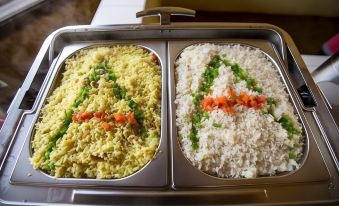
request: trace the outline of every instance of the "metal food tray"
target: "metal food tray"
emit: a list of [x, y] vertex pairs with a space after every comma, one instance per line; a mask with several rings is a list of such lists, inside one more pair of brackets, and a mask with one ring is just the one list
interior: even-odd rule
[[154, 158], [139, 170], [133, 174], [119, 179], [101, 179], [79, 178], [55, 178], [39, 170], [34, 169], [28, 160], [32, 155], [31, 144], [34, 134], [34, 126], [38, 119], [42, 107], [45, 103], [46, 99], [52, 92], [58, 84], [61, 79], [61, 75], [64, 71], [65, 61], [81, 50], [95, 47], [121, 45], [135, 45], [154, 53], [159, 56], [160, 66], [165, 60], [165, 43], [158, 41], [151, 42], [143, 41], [130, 41], [126, 42], [120, 41], [111, 41], [103, 43], [78, 43], [65, 46], [60, 53], [55, 59], [51, 66], [47, 75], [46, 82], [40, 91], [41, 95], [40, 94], [36, 101], [38, 104], [34, 105], [31, 111], [26, 114], [27, 118], [31, 118], [31, 126], [27, 132], [27, 137], [15, 166], [11, 175], [10, 181], [12, 184], [35, 185], [49, 186], [54, 184], [66, 186], [92, 186], [99, 187], [97, 186], [122, 187], [126, 186], [135, 187], [150, 187], [155, 188], [167, 186], [168, 157], [167, 140], [168, 142], [167, 131], [167, 95], [166, 90], [167, 82], [165, 66], [161, 66], [162, 81], [161, 116], [161, 136], [159, 146]]
[[[172, 181], [176, 188], [195, 187], [218, 187], [236, 185], [245, 185], [268, 184], [286, 183], [312, 181], [322, 181], [329, 177], [321, 158], [321, 154], [317, 147], [302, 110], [302, 106], [294, 89], [291, 85], [291, 81], [288, 75], [287, 70], [274, 45], [265, 40], [248, 40], [241, 39], [237, 40], [206, 40], [184, 41], [169, 41], [169, 72], [170, 76], [169, 81], [169, 106], [171, 118], [170, 125], [172, 151]], [[259, 49], [264, 53], [266, 57], [277, 69], [290, 97], [290, 100], [298, 114], [298, 119], [301, 121], [303, 130], [302, 132], [305, 137], [303, 150], [303, 154], [300, 161], [300, 168], [290, 172], [277, 173], [275, 176], [260, 176], [256, 178], [219, 178], [205, 173], [194, 167], [184, 155], [181, 149], [177, 133], [176, 120], [176, 108], [174, 103], [176, 94], [175, 66], [174, 64], [181, 53], [183, 49], [187, 48], [188, 46], [202, 43], [210, 43], [218, 45], [236, 44]], [[314, 168], [320, 168], [311, 175], [307, 172], [315, 169]]]
[[[217, 204], [290, 204], [331, 203], [339, 201], [339, 182], [338, 165], [339, 143], [335, 140], [339, 137], [338, 129], [321, 94], [315, 84], [289, 35], [277, 27], [268, 24], [230, 23], [185, 23], [169, 24], [168, 17], [172, 14], [192, 14], [192, 11], [159, 9], [140, 13], [143, 15], [160, 13], [162, 23], [167, 25], [131, 25], [109, 26], [73, 26], [61, 28], [53, 33], [46, 39], [35, 60], [22, 86], [16, 95], [8, 111], [8, 115], [0, 133], [0, 155], [1, 159], [0, 172], [0, 202], [11, 204], [67, 204], [71, 203], [96, 205], [101, 204]], [[126, 178], [109, 180], [53, 178], [37, 170], [33, 170], [29, 162], [30, 135], [40, 108], [49, 92], [65, 58], [78, 49], [97, 44], [133, 44], [143, 46], [159, 54], [162, 68], [162, 135], [159, 148], [165, 152], [157, 154], [156, 159], [150, 162], [138, 172]], [[239, 43], [259, 48], [267, 54], [278, 69], [303, 126], [306, 138], [301, 168], [293, 172], [276, 176], [247, 179], [225, 179], [213, 177], [199, 171], [188, 162], [181, 151], [176, 135], [174, 97], [175, 99], [174, 62], [181, 50], [187, 46], [199, 42], [212, 42], [220, 44]], [[167, 103], [167, 91], [169, 98]], [[27, 172], [33, 175], [27, 176]]]

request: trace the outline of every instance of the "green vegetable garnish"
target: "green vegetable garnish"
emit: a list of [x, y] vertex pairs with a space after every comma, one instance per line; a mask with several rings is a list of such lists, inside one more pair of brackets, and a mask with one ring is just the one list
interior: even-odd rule
[[128, 106], [130, 107], [132, 111], [136, 111], [137, 107], [137, 105], [133, 100], [129, 100], [128, 102]]
[[49, 163], [48, 166], [48, 170], [51, 171], [55, 170], [55, 167], [54, 163]]
[[207, 68], [203, 74], [202, 75], [204, 79], [204, 81], [199, 89], [200, 91], [204, 92], [208, 92], [213, 83], [213, 80], [219, 75], [218, 68], [219, 67], [213, 68], [215, 67], [207, 67]]
[[222, 125], [217, 123], [213, 123], [213, 125], [212, 123], [213, 127], [217, 128], [221, 128]]
[[68, 127], [69, 125], [72, 121], [72, 116], [74, 112], [73, 109], [68, 109], [70, 110], [65, 111], [65, 115], [64, 126]]
[[136, 120], [137, 120], [140, 125], [141, 123], [141, 122], [144, 118], [144, 114], [140, 112], [136, 112], [134, 113]]
[[293, 151], [289, 151], [288, 156], [289, 154], [289, 159], [291, 159], [296, 160], [296, 156]]
[[213, 83], [214, 79], [219, 76], [219, 72], [218, 70], [222, 63], [220, 56], [217, 55], [212, 58], [205, 71], [204, 71], [202, 75], [203, 81], [202, 85], [200, 86], [198, 92], [192, 94], [193, 98], [193, 103], [197, 110], [194, 114], [192, 118], [192, 130], [190, 134], [189, 135], [190, 140], [192, 141], [192, 145], [193, 149], [197, 149], [198, 147], [199, 139], [197, 136], [198, 130], [196, 129], [204, 127], [201, 123], [202, 118], [204, 118], [208, 119], [209, 117], [207, 113], [203, 111], [200, 107], [200, 101], [204, 98], [203, 94], [208, 92]]
[[260, 87], [256, 87], [258, 86], [254, 87], [254, 89], [253, 90], [259, 93], [262, 93], [262, 88]]
[[97, 82], [100, 78], [99, 74], [97, 73], [95, 69], [94, 69], [92, 73], [90, 74], [89, 79], [90, 81], [94, 81]]
[[267, 104], [270, 105], [268, 106], [277, 105], [277, 101], [272, 98], [266, 98]]
[[194, 94], [193, 92], [192, 96], [195, 97], [193, 99], [193, 103], [195, 106], [199, 106], [200, 102], [204, 97], [202, 94]]
[[221, 65], [220, 59], [221, 60], [220, 56], [216, 55], [212, 58], [212, 59], [210, 63], [209, 64], [211, 67], [216, 68], [220, 67]]
[[192, 127], [192, 130], [190, 134], [189, 133], [189, 137], [192, 142], [192, 147], [193, 149], [197, 149], [199, 145], [198, 146], [199, 140], [199, 138], [197, 136], [198, 131], [197, 130], [195, 127]]
[[199, 89], [200, 92], [208, 92], [213, 83], [214, 79], [219, 75], [219, 71], [218, 70], [221, 65], [221, 60], [220, 56], [217, 55], [213, 57], [211, 61], [202, 75], [204, 81], [203, 82]]
[[192, 130], [190, 134], [189, 135], [190, 140], [192, 141], [192, 146], [194, 149], [198, 148], [199, 137], [198, 139], [197, 134], [198, 133], [197, 128], [201, 128], [203, 127], [201, 123], [202, 119], [207, 117], [208, 119], [208, 114], [201, 109], [199, 108], [193, 116], [192, 121]]
[[90, 90], [92, 87], [88, 85], [81, 87], [80, 93], [79, 97], [75, 101], [73, 105], [74, 107], [78, 107], [88, 96], [88, 94]]
[[53, 150], [53, 145], [50, 145], [47, 149], [45, 153], [45, 158], [48, 159], [50, 158], [50, 155]]
[[256, 81], [254, 79], [250, 78], [246, 80], [246, 86], [249, 90], [250, 89], [256, 84]]
[[108, 80], [116, 81], [117, 79], [117, 78], [113, 73], [113, 72], [109, 70], [108, 73], [108, 77], [107, 75]]
[[288, 135], [288, 139], [292, 139], [294, 134], [298, 134], [300, 133], [299, 129], [296, 128], [293, 123], [287, 115], [283, 114], [281, 118], [277, 121], [280, 123], [281, 123], [282, 127], [286, 130], [287, 130]]
[[115, 97], [120, 100], [124, 99], [126, 96], [126, 90], [125, 88], [121, 88], [116, 82], [113, 84], [113, 89]]
[[[246, 80], [247, 75], [245, 70], [241, 68], [238, 64], [232, 64], [227, 61], [226, 60], [227, 64], [225, 65], [230, 66], [231, 66], [231, 70], [233, 71], [234, 75], [241, 79], [242, 80]], [[225, 64], [225, 61], [224, 62]]]

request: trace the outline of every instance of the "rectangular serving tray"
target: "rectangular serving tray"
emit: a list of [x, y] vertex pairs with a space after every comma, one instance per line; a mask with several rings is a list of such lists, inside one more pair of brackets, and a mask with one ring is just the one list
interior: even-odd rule
[[[28, 118], [32, 118], [31, 126], [27, 132], [27, 136], [18, 158], [10, 179], [11, 184], [35, 185], [48, 186], [52, 185], [73, 186], [81, 187], [86, 186], [102, 187], [106, 186], [111, 187], [136, 187], [163, 188], [168, 186], [168, 158], [167, 113], [167, 95], [166, 91], [167, 83], [165, 64], [166, 64], [166, 43], [159, 41], [110, 41], [112, 42], [74, 44], [65, 46], [59, 55], [55, 59], [47, 75], [46, 81], [40, 91], [41, 95], [36, 100], [37, 103], [30, 112], [25, 114]], [[32, 155], [31, 144], [34, 134], [34, 126], [38, 119], [42, 106], [46, 103], [46, 99], [56, 87], [61, 79], [61, 74], [64, 72], [65, 60], [81, 50], [95, 47], [106, 46], [113, 46], [115, 45], [137, 45], [157, 54], [161, 65], [162, 82], [161, 95], [161, 135], [158, 149], [153, 159], [137, 172], [127, 177], [116, 179], [63, 178], [55, 178], [39, 170], [34, 169], [28, 160]]]
[[[218, 187], [240, 185], [276, 184], [289, 184], [298, 182], [317, 181], [325, 181], [329, 178], [329, 174], [321, 158], [321, 154], [317, 147], [312, 134], [308, 125], [301, 105], [295, 90], [291, 85], [291, 81], [288, 75], [288, 72], [274, 45], [265, 40], [250, 40], [246, 39], [230, 40], [209, 40], [184, 41], [169, 41], [169, 98], [170, 128], [172, 152], [172, 184], [175, 188], [210, 187]], [[273, 64], [277, 69], [290, 97], [290, 100], [293, 104], [295, 110], [298, 114], [298, 118], [301, 122], [303, 127], [303, 134], [305, 138], [304, 142], [303, 155], [300, 161], [300, 167], [294, 171], [290, 172], [286, 172], [272, 176], [252, 178], [247, 179], [243, 178], [236, 179], [232, 178], [220, 178], [211, 176], [196, 169], [182, 153], [177, 133], [176, 120], [176, 107], [174, 102], [176, 97], [175, 62], [183, 49], [192, 44], [210, 43], [218, 45], [237, 44], [254, 48], [260, 49]], [[315, 171], [310, 173], [307, 171]]]
[[[338, 172], [339, 136], [338, 129], [319, 91], [301, 58], [299, 53], [289, 35], [277, 27], [268, 24], [230, 23], [178, 23], [169, 25], [74, 26], [61, 28], [50, 35], [43, 44], [22, 86], [16, 95], [8, 111], [8, 115], [0, 133], [0, 202], [11, 204], [71, 204], [149, 204], [223, 204], [298, 204], [331, 203], [339, 201], [339, 176]], [[166, 183], [160, 182], [146, 183], [141, 180], [126, 180], [125, 184], [118, 180], [99, 181], [95, 180], [74, 180], [54, 179], [45, 175], [38, 171], [32, 171], [28, 158], [30, 133], [34, 124], [38, 109], [42, 104], [48, 89], [57, 72], [56, 63], [64, 58], [60, 55], [69, 48], [77, 49], [87, 45], [112, 43], [113, 42], [131, 43], [152, 48], [161, 58], [163, 69], [163, 98], [167, 98], [167, 89], [171, 99], [162, 103], [162, 123], [170, 123], [170, 130], [166, 128], [168, 124], [162, 125], [162, 135], [167, 137], [166, 143], [162, 137], [161, 147], [166, 147], [167, 157], [162, 159], [166, 164], [160, 164], [162, 169], [167, 164], [166, 174], [161, 174]], [[291, 174], [273, 177], [253, 179], [230, 180], [205, 177], [185, 160], [177, 144], [174, 123], [173, 112], [173, 62], [181, 49], [191, 43], [208, 41], [219, 42], [237, 42], [249, 44], [260, 48], [269, 54], [277, 65], [305, 129], [307, 142], [302, 168]], [[302, 91], [314, 102], [310, 105], [301, 98]], [[144, 177], [153, 178], [158, 176], [153, 172]], [[23, 176], [28, 170], [33, 176]], [[308, 90], [299, 90], [303, 87]]]

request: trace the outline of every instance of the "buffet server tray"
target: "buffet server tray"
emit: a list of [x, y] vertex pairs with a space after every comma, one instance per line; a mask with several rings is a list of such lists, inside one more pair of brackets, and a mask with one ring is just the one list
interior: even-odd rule
[[[77, 26], [64, 27], [51, 34], [44, 42], [22, 86], [16, 95], [8, 111], [8, 116], [0, 133], [1, 140], [0, 202], [11, 204], [51, 204], [55, 203], [98, 204], [199, 204], [290, 204], [333, 203], [339, 201], [338, 148], [338, 129], [328, 110], [326, 103], [307, 70], [290, 36], [279, 28], [268, 24], [226, 23], [178, 23], [166, 25]], [[135, 174], [125, 178], [116, 180], [77, 179], [54, 178], [32, 168], [29, 162], [31, 133], [40, 108], [59, 74], [64, 59], [75, 51], [90, 46], [115, 44], [132, 44], [142, 46], [153, 51], [159, 56], [162, 67], [162, 129], [160, 147], [163, 153], [156, 153], [156, 158]], [[209, 42], [220, 44], [239, 43], [262, 49], [277, 67], [304, 128], [305, 140], [304, 155], [301, 161], [301, 167], [294, 172], [270, 177], [262, 177], [250, 179], [224, 179], [212, 177], [202, 173], [193, 167], [184, 157], [179, 147], [176, 134], [174, 101], [175, 95], [174, 62], [182, 49], [190, 44]], [[168, 108], [167, 110], [167, 91], [169, 95]], [[167, 131], [167, 121], [169, 126]]]

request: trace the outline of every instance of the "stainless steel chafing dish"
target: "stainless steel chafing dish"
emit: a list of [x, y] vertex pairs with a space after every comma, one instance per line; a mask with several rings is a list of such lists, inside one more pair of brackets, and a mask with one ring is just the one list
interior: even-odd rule
[[[0, 133], [1, 153], [0, 202], [11, 204], [50, 204], [54, 203], [99, 204], [221, 204], [291, 204], [330, 203], [339, 202], [339, 154], [338, 129], [320, 92], [316, 86], [291, 38], [286, 32], [275, 26], [266, 24], [232, 23], [170, 23], [170, 15], [194, 15], [194, 11], [180, 8], [158, 8], [139, 12], [137, 16], [160, 15], [161, 25], [81, 26], [64, 27], [54, 32], [46, 39], [35, 60], [22, 86], [16, 95], [8, 111], [8, 116]], [[42, 105], [61, 73], [65, 59], [74, 52], [82, 48], [98, 45], [111, 45], [114, 44], [131, 44], [143, 46], [159, 55], [162, 67], [162, 123], [160, 148], [164, 153], [158, 153], [155, 159], [138, 172], [126, 178], [109, 180], [54, 178], [34, 169], [29, 162], [31, 133]], [[244, 44], [261, 49], [276, 66], [286, 87], [304, 128], [305, 140], [304, 155], [299, 169], [294, 172], [275, 176], [250, 179], [223, 179], [206, 175], [192, 166], [181, 152], [177, 138], [174, 101], [175, 93], [174, 62], [182, 50], [189, 45], [202, 42], [210, 42], [218, 44]]]

